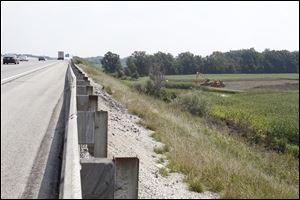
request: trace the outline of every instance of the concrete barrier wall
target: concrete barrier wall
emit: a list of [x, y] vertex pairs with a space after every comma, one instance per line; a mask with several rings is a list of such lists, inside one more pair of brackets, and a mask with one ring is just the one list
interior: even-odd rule
[[78, 139], [77, 121], [76, 84], [76, 79], [75, 75], [72, 70], [70, 65], [69, 65], [66, 76], [66, 86], [64, 95], [64, 99], [66, 107], [65, 106], [66, 111], [65, 122], [66, 126], [65, 131], [65, 140], [63, 158], [61, 177], [60, 191], [60, 195], [59, 195], [61, 199], [82, 199], [81, 185], [80, 170], [81, 169]]
[[[63, 199], [74, 199], [89, 198], [102, 199], [125, 198], [127, 199], [138, 198], [138, 185], [139, 161], [137, 157], [119, 158], [115, 158], [112, 160], [107, 158], [108, 136], [108, 111], [98, 111], [98, 96], [93, 95], [93, 88], [90, 83], [86, 74], [73, 64], [71, 59], [66, 76], [64, 99], [65, 107], [65, 138], [63, 158], [61, 178], [60, 191], [59, 197]], [[91, 158], [87, 159], [80, 159], [80, 144], [87, 144]]]

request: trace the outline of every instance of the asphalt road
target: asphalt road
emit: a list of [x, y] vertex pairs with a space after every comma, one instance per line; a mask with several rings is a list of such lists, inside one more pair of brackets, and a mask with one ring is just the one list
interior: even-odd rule
[[[37, 198], [40, 182], [44, 175], [49, 152], [59, 114], [57, 113], [61, 108], [65, 76], [67, 68], [67, 61], [48, 61], [44, 62], [32, 61], [16, 65], [1, 65], [1, 198], [22, 198], [26, 197]], [[9, 80], [10, 77], [15, 77], [37, 69], [39, 70], [4, 83], [3, 80]], [[31, 185], [33, 181], [35, 185]]]
[[20, 62], [20, 64], [5, 64], [1, 63], [1, 82], [2, 82], [9, 79], [11, 77], [17, 76], [17, 75], [32, 71], [36, 69], [38, 69], [42, 67], [56, 63], [58, 63], [58, 61], [54, 60], [43, 61], [31, 60], [30, 61], [24, 62]]

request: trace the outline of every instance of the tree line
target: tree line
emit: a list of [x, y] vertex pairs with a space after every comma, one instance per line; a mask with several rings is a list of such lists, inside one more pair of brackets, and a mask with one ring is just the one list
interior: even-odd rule
[[163, 71], [163, 73], [168, 75], [179, 74], [195, 74], [196, 72], [205, 73], [299, 73], [299, 51], [295, 51], [291, 52], [286, 50], [271, 50], [267, 49], [260, 53], [253, 48], [249, 49], [236, 50], [223, 53], [224, 52], [214, 52], [210, 55], [204, 57], [188, 52], [181, 53], [175, 57], [169, 53], [158, 52], [152, 55], [148, 54], [144, 51], [136, 51], [127, 57], [125, 66], [121, 64], [119, 55], [111, 52], [107, 52], [101, 61], [102, 66], [106, 72], [113, 73], [120, 77], [126, 75], [135, 78], [142, 76], [148, 76], [152, 68], [159, 66], [159, 69]]

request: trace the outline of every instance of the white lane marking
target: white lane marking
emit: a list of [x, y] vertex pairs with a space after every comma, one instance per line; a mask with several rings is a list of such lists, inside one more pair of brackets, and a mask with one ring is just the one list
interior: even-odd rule
[[12, 76], [7, 78], [1, 79], [1, 84], [2, 84], [10, 80], [26, 75], [38, 70], [45, 68], [51, 65], [57, 64], [59, 62], [54, 62], [56, 63], [51, 63], [45, 66], [38, 68], [28, 71]]

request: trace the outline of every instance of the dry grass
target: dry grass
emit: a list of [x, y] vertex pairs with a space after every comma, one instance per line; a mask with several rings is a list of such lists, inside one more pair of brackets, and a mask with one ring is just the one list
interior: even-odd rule
[[192, 190], [199, 191], [207, 190], [218, 192], [222, 198], [299, 198], [299, 164], [298, 160], [291, 156], [278, 154], [273, 152], [263, 152], [259, 150], [218, 131], [217, 129], [209, 128], [204, 119], [193, 116], [159, 100], [153, 98], [133, 91], [119, 80], [111, 77], [90, 66], [81, 66], [97, 83], [110, 86], [114, 92], [113, 97], [122, 103], [128, 108], [130, 112], [136, 114], [142, 118], [145, 126], [149, 127], [157, 133], [156, 137], [169, 147], [168, 158], [171, 161], [168, 167], [172, 171], [180, 171], [186, 175], [186, 180]]
[[163, 167], [159, 169], [159, 174], [164, 177], [167, 177], [169, 174], [169, 172], [167, 168]]
[[153, 151], [158, 154], [163, 154], [169, 151], [169, 147], [166, 145], [165, 145], [161, 147], [155, 147]]

